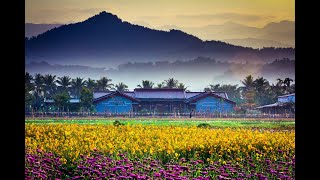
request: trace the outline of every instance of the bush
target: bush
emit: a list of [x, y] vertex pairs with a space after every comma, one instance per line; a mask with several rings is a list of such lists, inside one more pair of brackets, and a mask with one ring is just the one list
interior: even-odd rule
[[115, 126], [124, 125], [124, 124], [120, 122], [117, 120], [113, 122], [114, 127]]
[[211, 125], [207, 123], [202, 123], [196, 126], [199, 128], [211, 128]]

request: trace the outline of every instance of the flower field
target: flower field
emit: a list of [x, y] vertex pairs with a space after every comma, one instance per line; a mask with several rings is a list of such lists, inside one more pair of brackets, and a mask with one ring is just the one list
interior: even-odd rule
[[104, 179], [230, 179], [294, 179], [295, 159], [295, 131], [276, 131], [243, 129], [239, 128], [233, 129], [215, 129], [192, 127], [141, 125], [128, 125], [122, 126], [104, 125], [68, 124], [26, 124], [25, 136], [26, 150], [26, 179], [40, 178], [45, 179], [89, 179], [93, 178]]

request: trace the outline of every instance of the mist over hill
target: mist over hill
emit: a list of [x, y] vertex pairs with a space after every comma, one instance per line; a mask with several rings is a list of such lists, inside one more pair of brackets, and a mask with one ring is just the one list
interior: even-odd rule
[[36, 36], [45, 32], [54, 28], [61, 26], [63, 24], [39, 24], [29, 23], [25, 23], [25, 37], [32, 38], [30, 37]]
[[202, 56], [212, 58], [222, 62], [235, 62], [240, 63], [244, 62], [259, 63], [266, 63], [271, 62], [275, 59], [280, 59], [284, 58], [295, 59], [295, 48], [271, 48], [255, 49], [232, 45], [221, 41], [203, 41], [197, 37], [186, 33], [180, 30], [163, 31], [148, 28], [123, 21], [115, 15], [106, 12], [102, 12], [82, 22], [64, 25], [54, 28], [35, 37], [25, 40], [25, 55], [26, 63], [46, 61], [51, 64], [55, 64], [68, 65], [72, 64], [95, 67], [117, 67], [118, 65], [130, 62], [148, 62], [167, 61], [171, 62], [179, 60], [184, 61], [196, 58]]
[[277, 78], [284, 78], [289, 77], [294, 79], [295, 75], [295, 60], [286, 59], [276, 60], [270, 63], [263, 64], [223, 62], [207, 57], [198, 57], [194, 59], [186, 61], [177, 61], [171, 62], [167, 61], [147, 62], [132, 62], [120, 64], [115, 68], [107, 68], [103, 67], [97, 68], [88, 66], [72, 65], [66, 65], [50, 64], [46, 62], [35, 63], [35, 62], [26, 64], [26, 71], [33, 75], [36, 73], [45, 74], [49, 73], [59, 76], [67, 75], [73, 77], [81, 77], [86, 79], [89, 77], [93, 79], [99, 79], [104, 76], [111, 78], [113, 83], [123, 82], [128, 85], [130, 89], [134, 88], [144, 80], [151, 80], [156, 84], [161, 82], [164, 80], [172, 77], [184, 83], [190, 89], [199, 91], [210, 84], [222, 83], [223, 84], [240, 84], [240, 80], [251, 73], [254, 77], [262, 76], [271, 82], [275, 82]]

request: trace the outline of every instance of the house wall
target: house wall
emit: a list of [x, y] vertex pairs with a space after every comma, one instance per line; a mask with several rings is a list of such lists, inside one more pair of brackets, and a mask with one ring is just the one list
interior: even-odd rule
[[282, 97], [278, 97], [278, 102], [286, 103], [287, 102], [295, 102], [295, 95], [291, 95], [291, 96]]
[[120, 113], [124, 113], [128, 112], [132, 110], [132, 102], [131, 100], [121, 96], [114, 96], [99, 102], [96, 105], [96, 110], [97, 112], [101, 112]]
[[196, 102], [196, 111], [199, 112], [229, 112], [233, 111], [233, 109], [235, 105], [231, 103], [226, 101], [222, 101], [216, 97], [208, 96], [208, 97], [201, 99]]

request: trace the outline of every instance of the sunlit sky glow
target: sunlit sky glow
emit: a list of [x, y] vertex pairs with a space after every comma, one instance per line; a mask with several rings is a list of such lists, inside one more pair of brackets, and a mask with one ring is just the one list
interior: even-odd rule
[[294, 21], [295, 17], [295, 0], [203, 0], [26, 0], [25, 12], [26, 11], [25, 21], [29, 23], [61, 23], [65, 24], [82, 21], [102, 11], [106, 11], [114, 14], [123, 20], [136, 24], [147, 24], [153, 27], [158, 27], [166, 25], [172, 25], [186, 27], [197, 27], [215, 24], [222, 24], [229, 21], [255, 27], [261, 27], [270, 22], [278, 22], [284, 20], [289, 20]]

